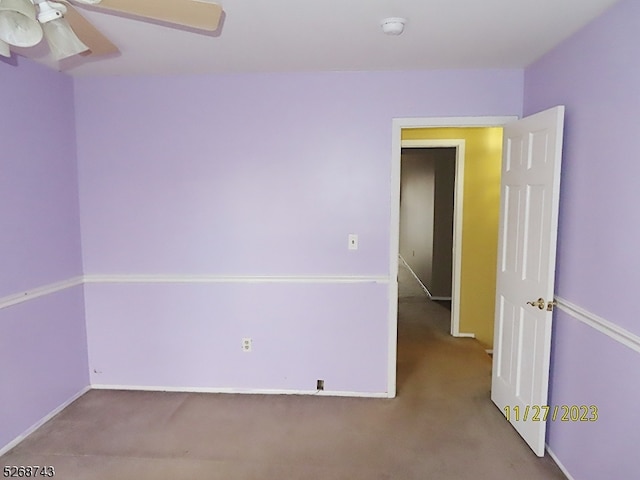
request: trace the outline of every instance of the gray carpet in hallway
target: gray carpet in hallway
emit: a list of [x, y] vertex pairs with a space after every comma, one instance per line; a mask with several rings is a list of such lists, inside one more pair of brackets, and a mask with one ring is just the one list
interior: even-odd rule
[[448, 335], [450, 311], [428, 300], [405, 268], [400, 269], [400, 283], [398, 349], [398, 397], [394, 399], [370, 399], [354, 398], [107, 391], [90, 391], [0, 459], [0, 465], [53, 465], [59, 480], [195, 479], [246, 480], [252, 479], [437, 480], [444, 479], [549, 480], [566, 478], [550, 458], [537, 459], [489, 399], [491, 361], [479, 344], [472, 339], [455, 339]]

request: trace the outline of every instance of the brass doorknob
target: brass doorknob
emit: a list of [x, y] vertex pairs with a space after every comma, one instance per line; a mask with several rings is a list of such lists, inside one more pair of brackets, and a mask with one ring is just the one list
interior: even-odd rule
[[544, 299], [542, 298], [540, 298], [536, 301], [528, 301], [527, 304], [533, 306], [533, 307], [537, 307], [541, 310], [542, 310], [546, 307], [546, 303]]

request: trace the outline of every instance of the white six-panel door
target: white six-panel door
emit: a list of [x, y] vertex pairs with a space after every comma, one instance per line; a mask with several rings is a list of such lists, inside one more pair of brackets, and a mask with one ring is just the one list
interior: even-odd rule
[[564, 107], [560, 106], [505, 125], [504, 135], [497, 279], [492, 386], [492, 399], [537, 455], [543, 456], [545, 448], [546, 419], [551, 417], [551, 412], [546, 410], [548, 389], [552, 315], [551, 311], [554, 292], [555, 263]]

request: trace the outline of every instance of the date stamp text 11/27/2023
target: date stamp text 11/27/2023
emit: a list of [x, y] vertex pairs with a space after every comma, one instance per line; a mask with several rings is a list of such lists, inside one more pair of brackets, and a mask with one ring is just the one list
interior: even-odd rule
[[557, 405], [553, 406], [543, 405], [527, 405], [523, 407], [519, 406], [505, 406], [503, 409], [505, 416], [508, 421], [537, 421], [546, 422], [546, 420], [568, 422], [594, 422], [598, 420], [598, 409], [596, 405]]

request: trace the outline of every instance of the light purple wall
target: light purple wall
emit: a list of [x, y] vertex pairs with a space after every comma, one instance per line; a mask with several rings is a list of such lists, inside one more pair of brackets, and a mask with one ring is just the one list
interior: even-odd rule
[[73, 103], [73, 85], [70, 78], [23, 59], [16, 66], [0, 61], [0, 136], [1, 142], [0, 163], [0, 254], [3, 263], [0, 272], [0, 297], [81, 274], [82, 270], [80, 251], [75, 134]]
[[[389, 182], [391, 150], [391, 118], [404, 116], [481, 115], [520, 114], [522, 71], [462, 71], [438, 73], [354, 73], [282, 74], [141, 78], [83, 78], [76, 81], [83, 249], [86, 273], [344, 274], [380, 274], [388, 271]], [[362, 247], [356, 255], [346, 249], [347, 233], [359, 233]]]
[[0, 449], [58, 407], [80, 392], [89, 383], [84, 312], [83, 291], [81, 285], [0, 310], [0, 417]]
[[[386, 327], [387, 291], [387, 285], [370, 282], [365, 284], [264, 283], [250, 284], [127, 284], [88, 285], [86, 296], [92, 384], [161, 387], [165, 386], [240, 390], [244, 389], [315, 390], [317, 379], [324, 379], [327, 391], [386, 392], [386, 349], [386, 338], [380, 334]], [[252, 353], [240, 350], [243, 337], [252, 337]]]
[[640, 240], [640, 225], [637, 221], [640, 195], [636, 180], [640, 175], [638, 121], [640, 106], [640, 1], [623, 1], [556, 49], [526, 70], [525, 85], [525, 113], [529, 114], [556, 104], [566, 104], [565, 147], [563, 160], [557, 283], [557, 294], [640, 335], [640, 320], [637, 315], [631, 315], [631, 303], [637, 295], [637, 287], [640, 283], [640, 256], [637, 251]]
[[[77, 124], [82, 238], [85, 272], [90, 275], [111, 274], [322, 275], [388, 275], [391, 153], [391, 126], [393, 117], [521, 114], [523, 71], [489, 71], [263, 74], [178, 77], [82, 78], [76, 81]], [[297, 331], [325, 375], [326, 384], [346, 391], [385, 392], [387, 379], [387, 293], [384, 285], [352, 284], [314, 285], [216, 285], [188, 287], [113, 285], [97, 283], [87, 287], [87, 310], [91, 370], [104, 364], [102, 379], [121, 384], [152, 381], [167, 386], [217, 385], [296, 389], [307, 389], [316, 382], [315, 370], [307, 368], [308, 354], [290, 348], [290, 332]], [[193, 378], [191, 357], [175, 356], [177, 374], [162, 373], [160, 366], [143, 358], [156, 355], [158, 346], [175, 342], [174, 332], [179, 332], [188, 317], [190, 331], [214, 334], [218, 348], [205, 350], [204, 339], [184, 338], [202, 364], [196, 368], [211, 368], [211, 373]], [[270, 353], [261, 359], [260, 368], [245, 375], [238, 360], [241, 321], [245, 322], [242, 336], [259, 336]], [[138, 353], [139, 361], [119, 364], [117, 346], [102, 333], [117, 324], [117, 336], [151, 336]], [[347, 249], [348, 233], [360, 234], [360, 248], [356, 253]], [[242, 317], [221, 300], [227, 295], [243, 306]], [[139, 305], [153, 305], [154, 315], [139, 315]], [[309, 311], [305, 314], [293, 304], [300, 295]], [[105, 307], [118, 299], [118, 312]], [[357, 352], [347, 346], [359, 344]]]
[[[640, 471], [640, 458], [637, 453], [640, 442], [640, 380], [640, 354], [561, 311], [555, 314], [553, 333], [555, 339], [552, 351], [552, 369], [550, 383], [550, 405], [577, 405], [596, 406], [598, 410], [598, 420], [594, 422], [549, 422], [547, 436], [549, 446], [575, 480], [627, 479], [638, 478]], [[593, 412], [589, 409], [589, 418]]]
[[[557, 290], [558, 295], [640, 336], [640, 320], [637, 314], [637, 287], [640, 283], [640, 226], [637, 221], [640, 195], [636, 180], [640, 175], [640, 136], [637, 131], [640, 102], [640, 3], [634, 0], [621, 2], [527, 69], [525, 73], [525, 115], [558, 104], [567, 106], [560, 206]], [[640, 471], [640, 460], [636, 452], [640, 439], [637, 427], [640, 419], [637, 407], [640, 403], [640, 355], [560, 312], [555, 317], [550, 404], [597, 404], [601, 417], [596, 423], [580, 424], [558, 423], [550, 425], [547, 442], [576, 480], [611, 478], [637, 478]]]
[[[0, 145], [0, 298], [19, 293], [82, 274], [80, 246], [73, 100], [73, 85], [71, 79], [28, 61], [0, 61]], [[0, 449], [88, 384], [87, 357], [82, 288], [75, 288], [0, 309], [0, 440]]]

